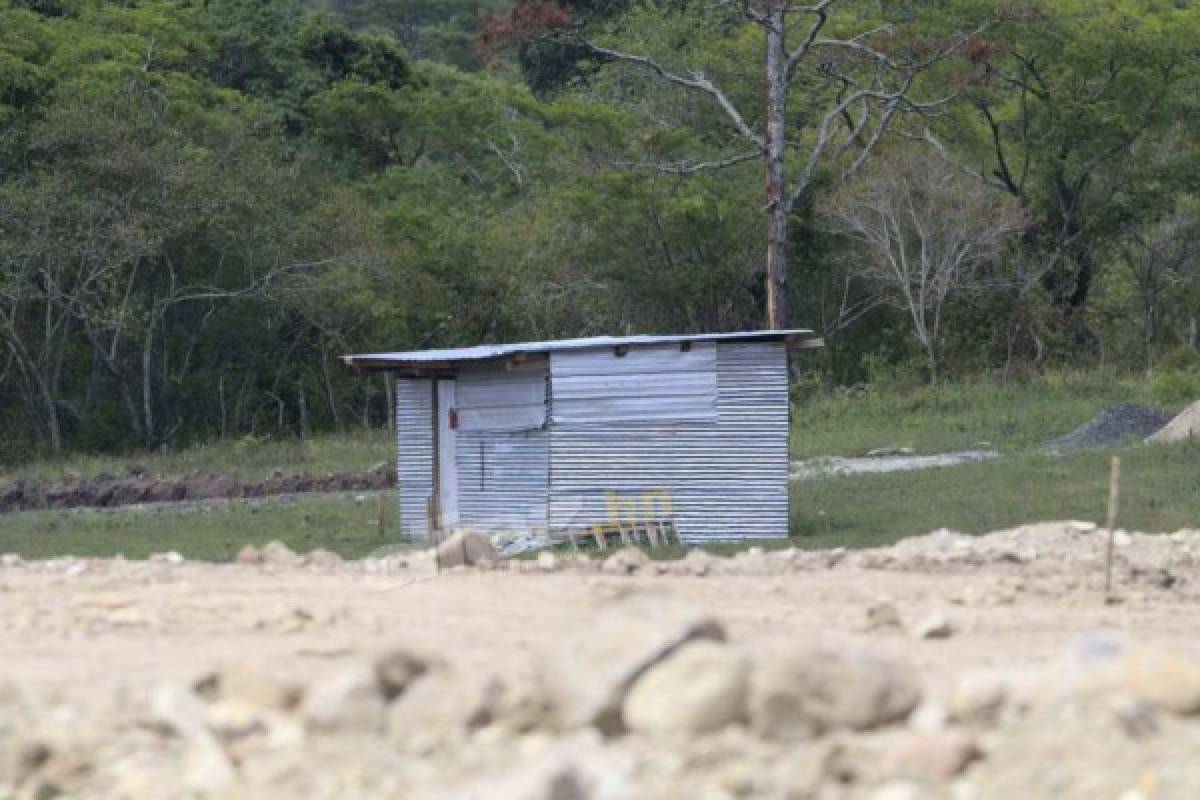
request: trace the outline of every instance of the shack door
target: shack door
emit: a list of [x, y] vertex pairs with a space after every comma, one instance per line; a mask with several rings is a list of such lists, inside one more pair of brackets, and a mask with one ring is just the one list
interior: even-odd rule
[[456, 380], [440, 379], [436, 383], [436, 422], [434, 439], [436, 471], [436, 487], [440, 517], [440, 526], [443, 531], [453, 531], [459, 524], [458, 480], [457, 469], [457, 437]]

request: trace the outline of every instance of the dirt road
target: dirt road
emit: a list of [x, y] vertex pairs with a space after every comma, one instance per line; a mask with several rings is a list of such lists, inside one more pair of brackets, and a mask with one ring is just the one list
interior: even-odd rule
[[[1200, 769], [1177, 764], [1200, 753], [1200, 646], [1200, 533], [1118, 537], [1118, 603], [1101, 598], [1103, 535], [1086, 527], [1056, 523], [972, 540], [946, 533], [864, 553], [754, 552], [726, 560], [697, 555], [663, 566], [629, 555], [585, 566], [555, 558], [434, 574], [430, 558], [416, 554], [349, 563], [321, 553], [304, 559], [276, 549], [261, 564], [207, 565], [164, 556], [149, 561], [0, 562], [0, 709], [0, 797], [106, 797], [476, 797], [501, 798], [731, 797], [828, 798], [1163, 798], [1200, 796]], [[599, 694], [616, 717], [588, 716]]]

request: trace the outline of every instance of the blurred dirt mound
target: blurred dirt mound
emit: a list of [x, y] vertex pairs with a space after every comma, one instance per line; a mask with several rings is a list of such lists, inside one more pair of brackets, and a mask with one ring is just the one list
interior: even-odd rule
[[1197, 401], [1184, 410], [1157, 432], [1146, 439], [1151, 442], [1175, 442], [1182, 441], [1192, 438], [1200, 438], [1200, 401]]
[[1132, 438], [1143, 439], [1158, 431], [1170, 422], [1172, 415], [1163, 409], [1133, 404], [1124, 404], [1104, 409], [1091, 420], [1049, 443], [1051, 448], [1059, 450], [1103, 447], [1113, 445]]
[[88, 507], [106, 508], [148, 503], [164, 503], [258, 497], [313, 492], [346, 491], [362, 491], [387, 488], [395, 484], [395, 472], [389, 464], [382, 463], [365, 472], [316, 475], [305, 473], [286, 474], [280, 471], [267, 480], [243, 482], [220, 474], [199, 472], [176, 479], [162, 479], [148, 474], [140, 467], [131, 467], [124, 476], [100, 475], [91, 478], [77, 477], [60, 480], [17, 480], [0, 487], [0, 513], [36, 510], [57, 510]]

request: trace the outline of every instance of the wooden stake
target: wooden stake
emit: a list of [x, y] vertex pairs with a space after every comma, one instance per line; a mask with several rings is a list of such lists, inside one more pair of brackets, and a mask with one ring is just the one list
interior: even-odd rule
[[1106, 520], [1107, 538], [1105, 560], [1105, 598], [1107, 603], [1112, 597], [1112, 574], [1114, 551], [1115, 531], [1118, 509], [1120, 470], [1120, 457], [1113, 456], [1111, 463]]

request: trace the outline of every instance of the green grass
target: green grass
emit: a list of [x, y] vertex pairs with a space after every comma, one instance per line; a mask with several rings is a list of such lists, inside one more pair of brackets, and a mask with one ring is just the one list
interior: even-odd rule
[[[987, 382], [839, 397], [825, 392], [795, 408], [792, 447], [795, 457], [856, 454], [884, 445], [910, 446], [921, 453], [975, 447], [986, 441], [1006, 455], [995, 461], [924, 471], [818, 479], [792, 483], [791, 538], [767, 546], [860, 547], [879, 545], [944, 527], [976, 534], [1032, 521], [1071, 518], [1099, 521], [1104, 509], [1109, 457], [1118, 452], [1123, 459], [1120, 525], [1134, 530], [1161, 531], [1200, 526], [1200, 444], [1125, 447], [1119, 450], [1050, 455], [1040, 446], [1086, 421], [1104, 407], [1125, 402], [1153, 403], [1145, 381], [1096, 375], [1063, 375], [1005, 386]], [[189, 557], [219, 561], [231, 558], [242, 544], [281, 540], [300, 552], [320, 546], [356, 558], [395, 541], [393, 533], [379, 537], [375, 495], [360, 505], [351, 497], [328, 495], [297, 502], [235, 503], [213, 510], [46, 512], [0, 515], [0, 552], [15, 552], [29, 558], [125, 554], [132, 559], [174, 549]], [[138, 454], [122, 457], [84, 457], [35, 463], [0, 478], [37, 475], [120, 473], [132, 462], [169, 477], [204, 469], [244, 479], [265, 477], [275, 469], [323, 472], [363, 470], [392, 457], [392, 442], [384, 431], [359, 432], [285, 441], [237, 440], [165, 454]], [[655, 551], [655, 557], [679, 557], [682, 547]], [[710, 548], [725, 555], [741, 548], [736, 544]], [[389, 493], [386, 514], [395, 518]]]
[[45, 459], [17, 465], [0, 465], [0, 485], [17, 478], [60, 478], [72, 473], [90, 477], [103, 473], [122, 475], [132, 465], [142, 466], [152, 474], [166, 478], [177, 478], [196, 471], [216, 472], [242, 481], [269, 478], [274, 470], [320, 474], [366, 470], [381, 462], [390, 461], [394, 455], [394, 441], [385, 429], [357, 430], [343, 434], [322, 434], [305, 440], [246, 437], [190, 447], [176, 451], [158, 452], [137, 451], [122, 455], [75, 455], [54, 459]]
[[791, 543], [807, 548], [877, 546], [944, 527], [971, 533], [980, 533], [1040, 520], [1079, 519], [1103, 523], [1110, 458], [1118, 453], [1122, 460], [1119, 526], [1134, 530], [1157, 532], [1200, 527], [1200, 442], [1169, 445], [1137, 445], [1118, 450], [1081, 452], [1060, 456], [1035, 451], [987, 462], [914, 472], [839, 477], [793, 482], [791, 490]]
[[12, 552], [29, 559], [65, 556], [112, 556], [120, 553], [135, 560], [172, 549], [189, 558], [216, 561], [231, 560], [243, 544], [262, 544], [279, 539], [298, 553], [321, 547], [349, 558], [360, 558], [379, 548], [396, 544], [392, 493], [384, 493], [385, 525], [392, 526], [381, 538], [378, 526], [378, 496], [370, 493], [359, 503], [354, 495], [323, 495], [298, 502], [275, 499], [253, 503], [239, 501], [205, 510], [176, 508], [148, 511], [116, 510], [112, 511], [36, 512], [0, 515], [0, 553]]
[[1012, 382], [1006, 385], [990, 380], [905, 390], [869, 390], [860, 394], [824, 392], [794, 405], [791, 450], [794, 457], [805, 458], [826, 455], [855, 456], [883, 446], [911, 447], [920, 454], [987, 446], [1009, 453], [1035, 448], [1091, 419], [1100, 409], [1122, 403], [1155, 404], [1147, 381], [1129, 377], [1112, 377], [1100, 373], [1052, 375], [1029, 382]]

